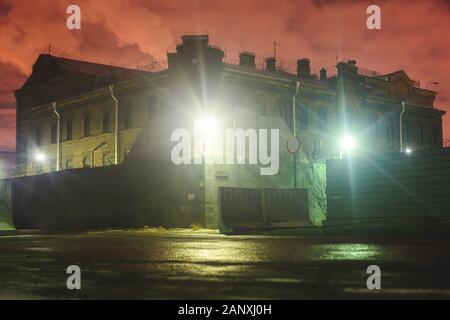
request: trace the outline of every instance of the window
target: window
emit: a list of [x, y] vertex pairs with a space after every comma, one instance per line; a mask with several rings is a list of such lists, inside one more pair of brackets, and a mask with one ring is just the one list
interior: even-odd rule
[[386, 139], [389, 140], [394, 140], [394, 122], [392, 117], [388, 117], [386, 120]]
[[51, 125], [50, 140], [51, 144], [55, 144], [57, 141], [57, 126], [58, 125], [55, 124]]
[[131, 127], [131, 113], [130, 109], [126, 109], [124, 113], [123, 123], [124, 127], [124, 129], [130, 129]]
[[36, 144], [37, 146], [41, 146], [43, 143], [43, 133], [41, 128], [37, 128], [36, 131]]
[[110, 113], [106, 113], [104, 114], [103, 115], [103, 133], [109, 133], [111, 131], [110, 124]]
[[73, 138], [73, 124], [72, 120], [66, 122], [66, 140], [72, 140]]
[[84, 137], [86, 137], [90, 136], [91, 127], [90, 124], [90, 118], [91, 117], [88, 116], [84, 117], [83, 122]]
[[374, 138], [378, 137], [377, 136], [377, 132], [378, 118], [376, 114], [370, 114], [368, 115], [368, 119], [369, 125], [368, 123], [370, 130], [370, 135]]
[[328, 119], [327, 111], [325, 110], [320, 110], [319, 113], [319, 129], [323, 131], [327, 131], [328, 127]]
[[433, 126], [431, 132], [431, 144], [436, 146], [440, 146], [439, 140], [439, 129], [435, 126]]
[[299, 118], [299, 122], [300, 128], [305, 129], [309, 128], [308, 127], [309, 119], [308, 120], [309, 114], [308, 109], [304, 108], [300, 108], [299, 111], [300, 111], [298, 116]]
[[156, 102], [154, 97], [150, 97], [148, 98], [147, 113], [147, 119], [150, 120], [154, 119], [156, 115]]
[[419, 144], [423, 144], [423, 126], [421, 125], [417, 125], [416, 132], [416, 142]]
[[410, 138], [409, 137], [410, 133], [409, 124], [408, 122], [404, 122], [402, 125], [403, 134], [402, 132], [403, 137], [402, 138], [403, 142], [409, 142]]

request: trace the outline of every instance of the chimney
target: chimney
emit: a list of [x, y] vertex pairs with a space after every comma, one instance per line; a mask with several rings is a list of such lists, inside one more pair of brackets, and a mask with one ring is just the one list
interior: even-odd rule
[[349, 60], [346, 62], [339, 62], [337, 66], [338, 74], [339, 75], [351, 74], [355, 74], [358, 72], [358, 68], [356, 65], [356, 60]]
[[182, 43], [178, 45], [177, 46], [177, 52], [179, 48], [182, 51], [187, 51], [198, 50], [198, 48], [206, 48], [208, 47], [209, 39], [208, 35], [184, 35], [181, 37]]
[[245, 67], [250, 67], [254, 68], [256, 67], [255, 60], [255, 54], [250, 52], [241, 52], [239, 55], [239, 65]]
[[302, 58], [302, 59], [297, 60], [297, 76], [300, 78], [309, 79], [311, 76], [310, 64], [310, 60], [306, 58]]
[[270, 57], [266, 58], [266, 71], [276, 72], [276, 61], [274, 57]]
[[320, 71], [320, 80], [324, 81], [325, 80], [327, 79], [327, 72], [325, 68], [321, 68]]
[[224, 53], [220, 48], [209, 45], [209, 39], [208, 35], [185, 35], [181, 37], [182, 42], [176, 46], [176, 52], [168, 53], [168, 64], [169, 70], [175, 70], [181, 66], [186, 70], [192, 68], [198, 68], [202, 65], [215, 68], [221, 66], [224, 55]]

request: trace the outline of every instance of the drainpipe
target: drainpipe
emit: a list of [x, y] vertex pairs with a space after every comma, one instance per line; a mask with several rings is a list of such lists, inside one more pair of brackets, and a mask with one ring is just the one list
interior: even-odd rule
[[292, 103], [293, 117], [293, 128], [294, 136], [296, 136], [296, 98], [299, 92], [299, 88], [300, 82], [298, 81], [296, 81], [296, 90], [294, 95], [292, 99]]
[[53, 112], [56, 116], [57, 118], [57, 126], [56, 145], [56, 171], [59, 171], [60, 169], [60, 114], [57, 112], [56, 107], [56, 102], [52, 102]]
[[109, 87], [112, 100], [113, 99], [115, 106], [115, 127], [114, 131], [115, 145], [115, 165], [118, 165], [119, 153], [119, 143], [118, 139], [119, 131], [119, 122], [118, 105], [118, 101], [114, 94], [113, 85], [110, 85]]
[[403, 152], [403, 120], [403, 115], [405, 111], [405, 101], [402, 101], [402, 110], [400, 114], [399, 121], [400, 135], [399, 133], [400, 141], [400, 152]]
[[[292, 99], [293, 120], [293, 139], [298, 139], [296, 135], [296, 98], [299, 92], [299, 88], [300, 82], [296, 80], [296, 90], [294, 95]], [[298, 149], [297, 151], [293, 153], [293, 162], [294, 184], [294, 188], [297, 188], [297, 175], [296, 177], [297, 169], [296, 163], [297, 161], [297, 155]]]

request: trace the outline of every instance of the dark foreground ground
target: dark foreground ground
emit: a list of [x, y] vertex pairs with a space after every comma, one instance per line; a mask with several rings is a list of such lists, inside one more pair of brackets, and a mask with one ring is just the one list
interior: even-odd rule
[[[98, 232], [64, 235], [25, 235], [0, 237], [0, 299], [58, 298], [89, 299], [97, 298], [116, 299], [265, 299], [332, 298], [437, 298], [450, 299], [450, 238], [384, 237], [284, 236], [226, 236], [210, 231], [174, 230], [151, 230], [147, 231], [118, 231]], [[66, 286], [66, 267], [73, 264], [80, 265], [83, 289], [69, 291]], [[366, 286], [366, 268], [373, 264], [379, 265], [382, 273], [380, 290], [368, 290]]]

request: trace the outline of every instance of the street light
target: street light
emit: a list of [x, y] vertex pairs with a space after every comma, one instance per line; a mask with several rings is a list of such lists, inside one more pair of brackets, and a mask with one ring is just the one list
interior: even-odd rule
[[[36, 166], [36, 172], [34, 173], [38, 173], [42, 171], [42, 169], [43, 165], [46, 160], [46, 156], [44, 153], [37, 151], [34, 155], [34, 159], [37, 165], [38, 164], [40, 165]], [[30, 164], [32, 172], [34, 172], [34, 164], [32, 161]]]
[[216, 132], [217, 128], [217, 125], [213, 118], [206, 116], [204, 116], [198, 120], [195, 125], [197, 130], [199, 130], [199, 132], [202, 136], [202, 139], [205, 139], [208, 135], [212, 135]]
[[208, 155], [212, 155], [215, 144], [215, 138], [218, 132], [218, 127], [217, 123], [214, 118], [205, 115], [200, 118], [194, 123], [197, 141], [199, 142], [198, 146], [202, 148], [201, 152], [202, 154], [202, 161], [205, 161], [205, 157]]
[[45, 161], [46, 157], [44, 153], [40, 152], [37, 152], [34, 156], [34, 157], [36, 161], [41, 163]]
[[[217, 132], [218, 128], [216, 121], [212, 118], [205, 115], [200, 118], [194, 123], [195, 129], [201, 141], [202, 149], [201, 153], [202, 155], [202, 182], [201, 182], [203, 189], [203, 210], [206, 215], [206, 199], [207, 195], [206, 188], [206, 163], [207, 165], [206, 156], [207, 151], [212, 147], [212, 143], [213, 139]], [[208, 141], [208, 146], [206, 145]]]
[[343, 156], [343, 152], [350, 153], [356, 148], [356, 140], [352, 135], [348, 134], [344, 134], [340, 139], [340, 158], [344, 157]]

